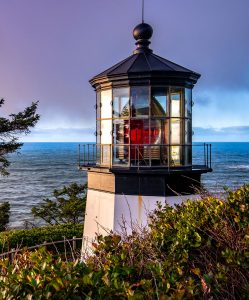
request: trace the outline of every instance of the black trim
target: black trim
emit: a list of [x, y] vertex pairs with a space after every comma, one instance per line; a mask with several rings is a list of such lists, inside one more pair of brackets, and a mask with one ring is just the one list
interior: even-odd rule
[[102, 169], [96, 170], [92, 169], [87, 173], [92, 175], [88, 178], [89, 188], [105, 192], [111, 192], [115, 194], [153, 196], [166, 196], [189, 195], [198, 193], [201, 188], [201, 172], [181, 172], [173, 174], [159, 173], [140, 173], [114, 173], [107, 170], [109, 169]]
[[115, 194], [137, 195], [150, 196], [170, 196], [185, 195], [196, 194], [197, 190], [201, 188], [200, 178], [200, 174], [191, 174], [191, 176], [179, 175], [164, 175], [166, 176], [158, 175], [139, 175], [129, 176], [121, 174], [117, 175], [116, 173], [115, 178]]

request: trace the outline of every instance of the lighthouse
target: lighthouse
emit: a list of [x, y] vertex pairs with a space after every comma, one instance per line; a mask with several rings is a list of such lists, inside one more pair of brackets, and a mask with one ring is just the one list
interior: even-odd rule
[[[110, 231], [120, 233], [125, 223], [127, 232], [132, 232], [132, 226], [147, 226], [149, 219], [148, 215], [157, 207], [157, 203], [173, 205], [182, 203], [186, 199], [195, 198], [201, 186], [201, 174], [211, 172], [211, 144], [196, 145], [192, 143], [192, 89], [201, 75], [155, 54], [150, 47], [150, 40], [154, 31], [149, 24], [141, 23], [134, 28], [133, 33], [136, 47], [132, 55], [92, 78], [90, 83], [96, 92], [96, 143], [80, 146], [80, 169], [87, 170], [88, 188], [84, 230], [84, 238], [92, 242], [98, 234], [107, 235]], [[196, 151], [197, 146], [201, 147]]]

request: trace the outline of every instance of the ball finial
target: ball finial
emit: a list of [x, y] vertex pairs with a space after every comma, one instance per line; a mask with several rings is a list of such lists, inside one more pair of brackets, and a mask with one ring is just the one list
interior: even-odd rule
[[141, 53], [145, 53], [152, 52], [151, 48], [150, 50], [149, 47], [150, 41], [148, 40], [152, 37], [153, 31], [153, 29], [149, 24], [145, 23], [141, 23], [136, 26], [133, 31], [133, 36], [136, 41], [136, 45], [137, 47], [135, 51], [133, 52], [134, 54]]
[[141, 23], [136, 26], [133, 31], [133, 36], [135, 40], [143, 39], [148, 40], [152, 37], [153, 31], [153, 29], [149, 24], [145, 23]]

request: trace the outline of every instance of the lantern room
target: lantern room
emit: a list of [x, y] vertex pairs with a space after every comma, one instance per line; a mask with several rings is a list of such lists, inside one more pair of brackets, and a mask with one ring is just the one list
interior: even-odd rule
[[192, 88], [201, 75], [154, 54], [149, 47], [153, 31], [152, 27], [144, 22], [134, 28], [133, 35], [136, 41], [136, 48], [131, 56], [89, 80], [96, 91], [96, 143], [95, 150], [91, 151], [96, 154], [96, 165], [102, 167], [108, 166], [113, 168], [152, 167], [161, 168], [192, 167]]

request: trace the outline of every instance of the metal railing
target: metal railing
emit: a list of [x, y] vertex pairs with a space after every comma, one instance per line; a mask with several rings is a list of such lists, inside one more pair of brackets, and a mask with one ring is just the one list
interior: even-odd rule
[[205, 144], [182, 145], [170, 144], [172, 145], [164, 144], [157, 145], [153, 144], [114, 144], [116, 145], [108, 144], [85, 144], [79, 145], [79, 168], [83, 169], [91, 167], [107, 167], [111, 169], [118, 168], [166, 168], [170, 170], [189, 167], [190, 168], [194, 168], [211, 169], [212, 163], [211, 144]]
[[62, 244], [64, 245], [64, 249], [66, 252], [66, 248], [68, 245], [71, 251], [70, 253], [75, 252], [76, 250], [81, 248], [81, 244], [79, 248], [77, 245], [77, 241], [78, 241], [82, 242], [82, 238], [78, 238], [74, 236], [72, 239], [67, 239], [65, 238], [64, 240], [47, 242], [45, 240], [42, 244], [34, 245], [36, 246], [24, 247], [12, 248], [10, 251], [6, 252], [0, 253], [0, 259], [8, 257], [12, 261], [17, 253], [21, 252], [25, 249], [26, 250], [32, 251], [38, 249], [42, 247], [44, 247], [46, 248], [50, 246], [54, 247], [57, 252], [58, 252], [58, 248], [57, 250], [56, 245]]

